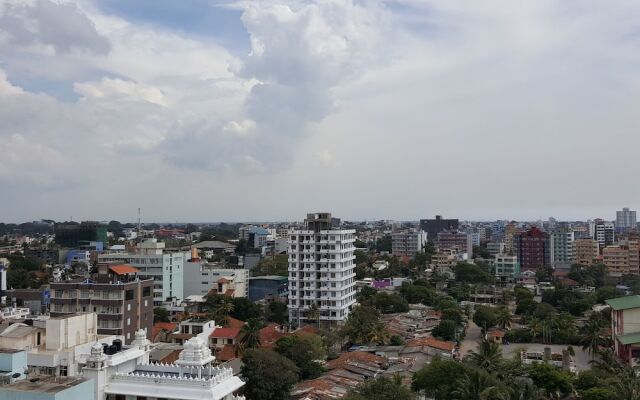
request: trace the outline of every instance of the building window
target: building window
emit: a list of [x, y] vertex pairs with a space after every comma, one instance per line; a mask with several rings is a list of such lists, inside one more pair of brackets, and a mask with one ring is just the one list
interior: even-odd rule
[[68, 367], [66, 366], [60, 366], [60, 376], [66, 377], [67, 375], [68, 377]]
[[151, 287], [149, 286], [143, 288], [143, 297], [147, 297], [151, 296]]
[[134, 290], [133, 289], [125, 291], [125, 300], [133, 300], [134, 298]]

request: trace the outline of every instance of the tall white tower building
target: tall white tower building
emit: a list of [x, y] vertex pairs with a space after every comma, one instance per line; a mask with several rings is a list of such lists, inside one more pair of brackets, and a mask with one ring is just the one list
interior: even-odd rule
[[305, 229], [290, 232], [288, 249], [289, 261], [289, 295], [288, 302], [290, 323], [295, 326], [311, 323], [330, 327], [338, 325], [346, 319], [355, 301], [355, 273], [354, 238], [355, 230], [342, 230], [329, 213], [312, 213], [307, 215], [305, 222]]

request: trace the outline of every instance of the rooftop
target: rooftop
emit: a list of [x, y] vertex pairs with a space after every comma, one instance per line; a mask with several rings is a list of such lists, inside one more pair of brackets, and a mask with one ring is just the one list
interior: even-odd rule
[[238, 336], [240, 334], [241, 330], [240, 328], [217, 328], [211, 333], [210, 337], [230, 338], [234, 338]]
[[138, 269], [132, 266], [124, 264], [119, 264], [121, 265], [110, 266], [109, 269], [110, 270], [117, 275], [123, 275], [127, 274], [138, 273], [139, 271]]
[[0, 387], [0, 390], [27, 392], [53, 393], [57, 393], [80, 384], [89, 380], [81, 377], [80, 377], [47, 377], [33, 381], [30, 379], [18, 381], [8, 385], [4, 385]]
[[632, 296], [628, 296], [611, 299], [606, 300], [606, 303], [611, 306], [615, 310], [621, 310], [640, 307], [640, 295], [634, 295]]

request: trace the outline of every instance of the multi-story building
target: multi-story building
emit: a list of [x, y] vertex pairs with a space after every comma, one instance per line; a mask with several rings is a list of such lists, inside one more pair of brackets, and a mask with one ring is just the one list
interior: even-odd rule
[[137, 278], [138, 270], [128, 265], [119, 265], [103, 263], [98, 265], [98, 273], [90, 279], [79, 278], [67, 281], [51, 283], [51, 304], [50, 312], [52, 317], [69, 315], [81, 312], [93, 312], [98, 315], [97, 324], [98, 334], [107, 335], [119, 335], [124, 336], [126, 343], [130, 343], [138, 329], [145, 329], [150, 335], [153, 324], [153, 300], [152, 291], [154, 283], [152, 279], [141, 280]]
[[516, 254], [516, 237], [524, 231], [516, 224], [512, 222], [505, 226], [504, 233], [505, 252], [508, 254]]
[[443, 219], [440, 215], [436, 215], [435, 219], [420, 219], [420, 229], [427, 233], [427, 237], [429, 240], [433, 240], [437, 238], [437, 234], [445, 230], [457, 230], [459, 227], [459, 223], [458, 219]]
[[616, 211], [616, 220], [615, 225], [618, 232], [624, 232], [633, 229], [637, 229], [636, 212], [625, 207], [620, 211]]
[[607, 246], [615, 245], [615, 226], [613, 222], [605, 221], [600, 219], [596, 219], [595, 221], [590, 222], [589, 228], [593, 238], [597, 241], [601, 249]]
[[486, 244], [487, 250], [492, 257], [495, 257], [496, 255], [505, 253], [505, 244], [502, 242], [489, 242]]
[[[318, 322], [325, 325], [339, 324], [347, 318], [355, 301], [355, 258], [354, 254], [355, 230], [343, 230], [333, 224], [333, 220], [330, 213], [312, 213], [307, 215], [304, 229], [292, 231], [289, 236], [289, 296], [288, 303], [290, 323], [298, 326], [305, 322]], [[317, 307], [319, 316], [312, 312]]]
[[286, 302], [288, 294], [288, 278], [284, 276], [260, 276], [249, 278], [249, 299], [252, 301], [257, 301], [265, 299], [270, 300], [279, 300], [281, 299]]
[[468, 258], [472, 258], [473, 250], [472, 239], [468, 233], [452, 230], [445, 230], [437, 233], [437, 247], [439, 251], [453, 251], [457, 253], [466, 253]]
[[640, 275], [640, 246], [638, 241], [634, 240], [630, 240], [615, 246], [608, 246], [603, 249], [603, 262], [610, 276], [619, 277], [626, 275]]
[[614, 344], [614, 352], [619, 359], [634, 367], [640, 364], [640, 296], [636, 295], [605, 300], [611, 308], [611, 331]]
[[422, 252], [424, 247], [427, 243], [427, 233], [421, 230], [411, 229], [404, 230], [392, 233], [392, 255], [399, 257], [415, 257], [416, 253]]
[[513, 255], [502, 254], [498, 254], [495, 258], [493, 269], [496, 279], [496, 284], [503, 286], [509, 283], [513, 283], [520, 273], [520, 265], [518, 261], [518, 257]]
[[190, 256], [190, 252], [179, 251], [173, 252], [165, 251], [165, 244], [152, 238], [139, 243], [135, 252], [123, 253], [108, 253], [99, 255], [98, 262], [117, 262], [131, 265], [139, 269], [139, 277], [152, 278], [154, 281], [153, 294], [155, 306], [161, 306], [163, 301], [172, 298], [178, 300], [183, 300], [183, 273], [184, 263]]
[[576, 239], [573, 244], [573, 253], [572, 262], [576, 264], [584, 265], [588, 266], [593, 265], [599, 255], [599, 246], [598, 242], [594, 239], [586, 238], [581, 239]]
[[89, 243], [96, 243], [97, 250], [102, 250], [105, 243], [107, 243], [107, 227], [96, 222], [84, 221], [80, 223], [73, 222], [57, 223], [54, 225], [55, 237], [55, 243], [65, 247], [76, 248], [81, 247]]
[[515, 237], [515, 248], [521, 270], [535, 270], [540, 267], [545, 266], [550, 266], [551, 262], [551, 247], [549, 235], [536, 227], [533, 227], [528, 230], [520, 234]]
[[551, 238], [551, 261], [553, 266], [562, 265], [570, 265], [573, 258], [574, 231], [567, 229], [561, 229], [563, 230], [558, 230], [552, 233]]
[[268, 230], [260, 226], [247, 225], [239, 228], [239, 238], [245, 241], [249, 247], [256, 248], [260, 248], [266, 246], [270, 233]]
[[197, 256], [197, 250], [193, 249], [192, 259], [187, 260], [184, 265], [183, 278], [184, 287], [183, 292], [185, 297], [193, 295], [206, 295], [210, 293], [225, 295], [231, 297], [248, 297], [249, 291], [249, 269], [239, 268], [229, 268], [222, 262], [207, 263], [193, 256]]

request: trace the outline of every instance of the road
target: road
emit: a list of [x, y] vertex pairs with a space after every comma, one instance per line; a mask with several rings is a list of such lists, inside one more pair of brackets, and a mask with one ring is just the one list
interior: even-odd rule
[[463, 358], [468, 352], [475, 351], [481, 338], [481, 328], [476, 325], [473, 321], [469, 321], [465, 338], [462, 342], [460, 348], [460, 354]]

